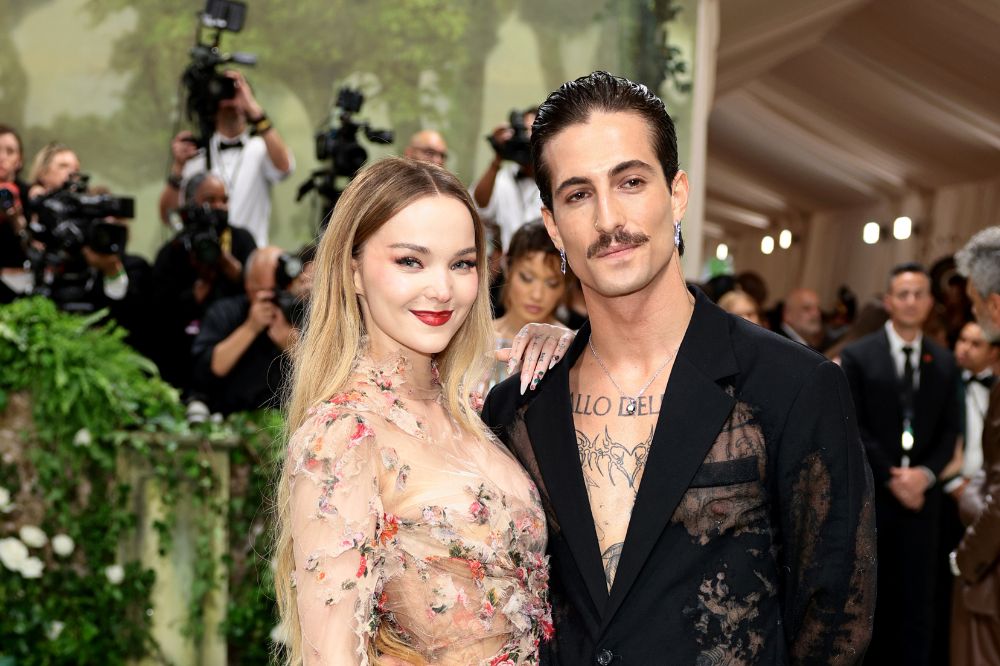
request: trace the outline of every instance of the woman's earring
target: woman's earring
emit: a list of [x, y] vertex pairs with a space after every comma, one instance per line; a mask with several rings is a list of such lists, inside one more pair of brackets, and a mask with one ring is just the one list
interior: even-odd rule
[[681, 243], [681, 221], [679, 220], [674, 223], [674, 240], [675, 246], [679, 248]]
[[562, 274], [565, 275], [567, 270], [566, 254], [564, 249], [559, 249], [560, 259], [561, 257], [561, 262], [560, 269]]

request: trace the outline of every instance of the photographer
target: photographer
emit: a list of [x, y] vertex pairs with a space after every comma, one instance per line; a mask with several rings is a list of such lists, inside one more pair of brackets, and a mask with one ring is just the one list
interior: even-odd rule
[[253, 252], [247, 262], [245, 272], [245, 294], [219, 300], [208, 309], [192, 349], [196, 387], [208, 397], [208, 403], [212, 411], [226, 413], [277, 405], [286, 367], [284, 352], [298, 339], [298, 331], [290, 321], [296, 320], [296, 299], [304, 296], [304, 287], [300, 279], [301, 261], [274, 246], [261, 248]]
[[243, 290], [243, 266], [256, 246], [250, 232], [230, 226], [228, 219], [228, 198], [223, 180], [211, 174], [201, 173], [192, 177], [184, 186], [184, 198], [188, 203], [179, 211], [184, 228], [158, 251], [153, 270], [154, 301], [157, 305], [157, 344], [154, 358], [164, 379], [183, 391], [189, 391], [192, 385], [191, 347], [205, 313], [212, 303], [222, 298], [239, 295]]
[[31, 183], [27, 198], [33, 200], [55, 191], [64, 186], [73, 174], [80, 173], [80, 162], [74, 151], [64, 144], [57, 142], [49, 142], [34, 157], [29, 176]]
[[403, 155], [407, 158], [431, 163], [444, 168], [448, 157], [448, 147], [443, 136], [435, 130], [421, 130], [412, 135]]
[[515, 231], [526, 223], [540, 221], [542, 203], [534, 179], [529, 140], [537, 109], [531, 108], [522, 113], [512, 112], [510, 124], [497, 127], [489, 138], [495, 153], [494, 158], [472, 190], [473, 196], [481, 217], [486, 221], [493, 221], [500, 227], [502, 246], [506, 250]]
[[[218, 104], [215, 116], [215, 131], [207, 141], [212, 173], [222, 179], [229, 194], [233, 221], [251, 233], [259, 247], [267, 244], [271, 203], [271, 186], [291, 174], [294, 168], [293, 156], [273, 124], [256, 100], [248, 83], [241, 72], [227, 70], [224, 75], [232, 80], [235, 92], [231, 99], [222, 99]], [[173, 162], [168, 180], [159, 201], [161, 218], [167, 224], [169, 212], [183, 204], [180, 189], [182, 183], [198, 173], [206, 171], [205, 149], [196, 149], [196, 140], [190, 131], [182, 131], [175, 136], [171, 144]]]

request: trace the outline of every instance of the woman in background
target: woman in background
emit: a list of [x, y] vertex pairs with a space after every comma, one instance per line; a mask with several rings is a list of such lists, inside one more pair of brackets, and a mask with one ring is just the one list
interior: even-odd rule
[[537, 664], [539, 642], [551, 632], [547, 579], [545, 518], [536, 488], [518, 464], [483, 425], [470, 402], [469, 391], [488, 365], [492, 338], [484, 234], [468, 192], [451, 173], [429, 164], [391, 158], [366, 168], [344, 191], [318, 247], [311, 307], [297, 350], [287, 425], [292, 433], [278, 491], [277, 600], [289, 638], [289, 664], [353, 666]]
[[745, 292], [739, 289], [735, 289], [725, 293], [718, 301], [718, 306], [727, 312], [741, 317], [759, 326], [763, 325], [760, 313], [760, 306], [755, 299]]
[[[504, 314], [493, 322], [497, 349], [513, 347], [519, 331], [527, 324], [536, 323], [562, 325], [555, 313], [565, 298], [568, 281], [566, 274], [562, 272], [560, 257], [542, 222], [527, 223], [513, 234], [506, 257], [507, 269], [502, 295]], [[514, 364], [497, 362], [485, 383], [483, 393], [512, 373]], [[551, 354], [547, 361], [555, 363], [558, 350], [538, 351], [539, 363], [545, 364], [546, 358], [543, 354]], [[527, 382], [534, 389], [543, 374], [536, 373], [533, 377], [522, 379], [522, 393]], [[573, 336], [568, 330], [568, 336], [561, 341], [558, 348], [564, 351]]]
[[80, 162], [75, 152], [65, 145], [57, 142], [52, 142], [43, 147], [34, 157], [29, 175], [31, 185], [29, 196], [33, 199], [61, 188], [72, 176], [80, 171]]

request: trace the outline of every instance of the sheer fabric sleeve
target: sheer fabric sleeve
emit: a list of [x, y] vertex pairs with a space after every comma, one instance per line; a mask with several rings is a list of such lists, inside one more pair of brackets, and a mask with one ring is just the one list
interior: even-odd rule
[[790, 643], [790, 663], [846, 666], [861, 663], [870, 638], [875, 601], [876, 552], [872, 479], [858, 431], [849, 388], [841, 369], [829, 361], [820, 364], [806, 380], [788, 416], [777, 467], [784, 549], [785, 591], [785, 626]]
[[294, 579], [304, 661], [305, 665], [368, 665], [366, 646], [371, 635], [376, 611], [374, 600], [378, 584], [374, 563], [377, 517], [381, 515], [378, 479], [373, 455], [374, 437], [371, 427], [359, 414], [329, 412], [311, 418], [294, 437], [291, 446], [291, 523], [295, 566]]

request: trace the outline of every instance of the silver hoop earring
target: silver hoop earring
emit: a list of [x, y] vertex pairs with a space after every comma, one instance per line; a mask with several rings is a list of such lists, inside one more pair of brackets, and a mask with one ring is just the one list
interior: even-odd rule
[[679, 247], [681, 243], [681, 221], [679, 220], [674, 223], [674, 241], [675, 247]]
[[565, 275], [567, 270], [567, 265], [566, 254], [564, 249], [559, 249], [559, 252], [561, 260], [561, 264], [560, 269], [562, 274]]

